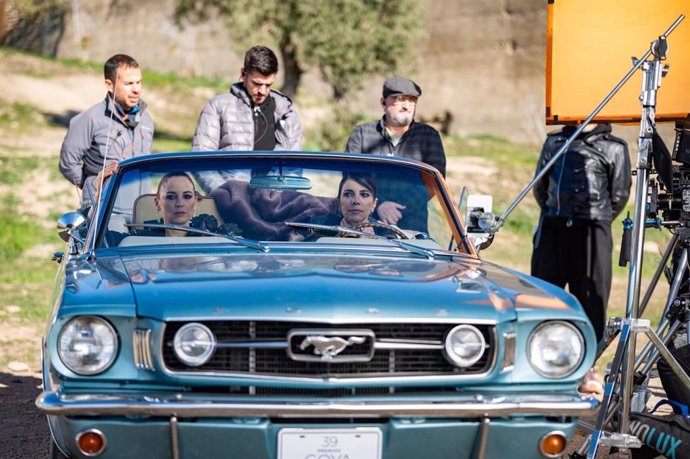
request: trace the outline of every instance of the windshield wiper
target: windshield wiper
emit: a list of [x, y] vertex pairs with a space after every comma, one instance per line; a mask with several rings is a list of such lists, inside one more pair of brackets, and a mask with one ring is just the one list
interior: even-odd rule
[[178, 230], [196, 234], [212, 236], [219, 236], [233, 241], [243, 246], [259, 250], [263, 252], [267, 252], [271, 249], [269, 246], [257, 241], [239, 236], [232, 233], [218, 233], [207, 230], [185, 226], [173, 224], [147, 223], [136, 223], [132, 224], [125, 224], [129, 228], [144, 228], [165, 229]]
[[326, 225], [309, 223], [285, 222], [286, 225], [298, 228], [309, 229], [323, 233], [325, 232], [371, 238], [386, 241], [391, 243], [410, 252], [424, 256], [432, 260], [435, 256], [434, 251], [408, 243], [402, 241], [398, 239], [391, 239], [378, 235], [359, 230], [358, 230], [337, 225]]

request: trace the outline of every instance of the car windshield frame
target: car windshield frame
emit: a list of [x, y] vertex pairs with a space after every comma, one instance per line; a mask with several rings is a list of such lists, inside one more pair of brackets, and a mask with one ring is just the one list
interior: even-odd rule
[[[150, 174], [159, 178], [165, 172], [198, 172], [204, 170], [259, 170], [268, 175], [275, 175], [277, 180], [259, 180], [260, 187], [278, 181], [282, 173], [287, 178], [276, 191], [301, 192], [309, 181], [299, 177], [303, 171], [326, 171], [365, 174], [377, 176], [413, 178], [417, 188], [426, 190], [428, 201], [434, 200], [436, 217], [432, 218], [444, 223], [449, 240], [439, 243], [438, 250], [451, 250], [455, 253], [462, 253], [477, 256], [468, 238], [452, 198], [440, 173], [426, 164], [405, 158], [342, 153], [300, 152], [280, 152], [216, 152], [170, 153], [150, 155], [126, 160], [120, 163], [119, 169], [107, 183], [101, 196], [97, 216], [90, 226], [85, 245], [93, 250], [118, 248], [106, 243], [111, 214], [114, 210], [118, 193], [133, 173]], [[324, 184], [320, 184], [321, 193], [313, 195], [336, 198], [338, 182], [328, 182], [329, 189], [324, 193]], [[293, 242], [289, 240], [268, 240], [268, 244]], [[424, 239], [425, 235], [420, 235], [412, 233], [412, 238]], [[194, 174], [195, 184], [200, 188], [200, 183]], [[149, 193], [156, 193], [151, 184]], [[206, 190], [199, 189], [202, 195], [207, 194]], [[253, 238], [238, 234], [249, 240]], [[203, 240], [194, 241], [203, 244]], [[267, 239], [256, 238], [262, 241]]]

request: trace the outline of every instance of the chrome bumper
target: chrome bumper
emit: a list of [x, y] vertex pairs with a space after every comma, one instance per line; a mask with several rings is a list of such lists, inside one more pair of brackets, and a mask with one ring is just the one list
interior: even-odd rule
[[407, 417], [458, 418], [496, 417], [517, 415], [572, 416], [589, 416], [598, 408], [599, 402], [595, 398], [584, 396], [544, 394], [515, 395], [490, 398], [478, 397], [472, 400], [460, 401], [437, 400], [433, 401], [406, 400], [380, 401], [356, 401], [352, 400], [285, 402], [260, 400], [230, 401], [183, 394], [161, 395], [114, 396], [101, 394], [67, 395], [55, 392], [44, 392], [36, 398], [36, 407], [47, 415], [70, 416], [114, 416], [209, 417], [248, 416], [281, 418], [328, 417], [369, 417], [374, 418]]

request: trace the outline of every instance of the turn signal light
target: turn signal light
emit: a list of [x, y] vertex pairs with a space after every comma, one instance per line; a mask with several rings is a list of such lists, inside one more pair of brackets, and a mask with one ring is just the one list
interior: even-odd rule
[[560, 431], [553, 431], [543, 436], [540, 441], [539, 445], [540, 453], [547, 458], [559, 458], [565, 450], [567, 443], [567, 439], [564, 433]]
[[95, 429], [90, 430], [79, 433], [76, 438], [76, 442], [80, 450], [84, 455], [93, 457], [99, 455], [104, 451], [106, 444], [106, 440], [103, 433]]

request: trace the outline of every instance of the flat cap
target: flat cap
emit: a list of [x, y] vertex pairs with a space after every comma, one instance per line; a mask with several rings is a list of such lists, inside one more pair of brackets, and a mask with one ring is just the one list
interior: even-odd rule
[[402, 77], [393, 77], [386, 80], [383, 85], [383, 97], [385, 98], [389, 96], [404, 95], [417, 97], [421, 96], [422, 92], [421, 88], [416, 83], [409, 79]]

